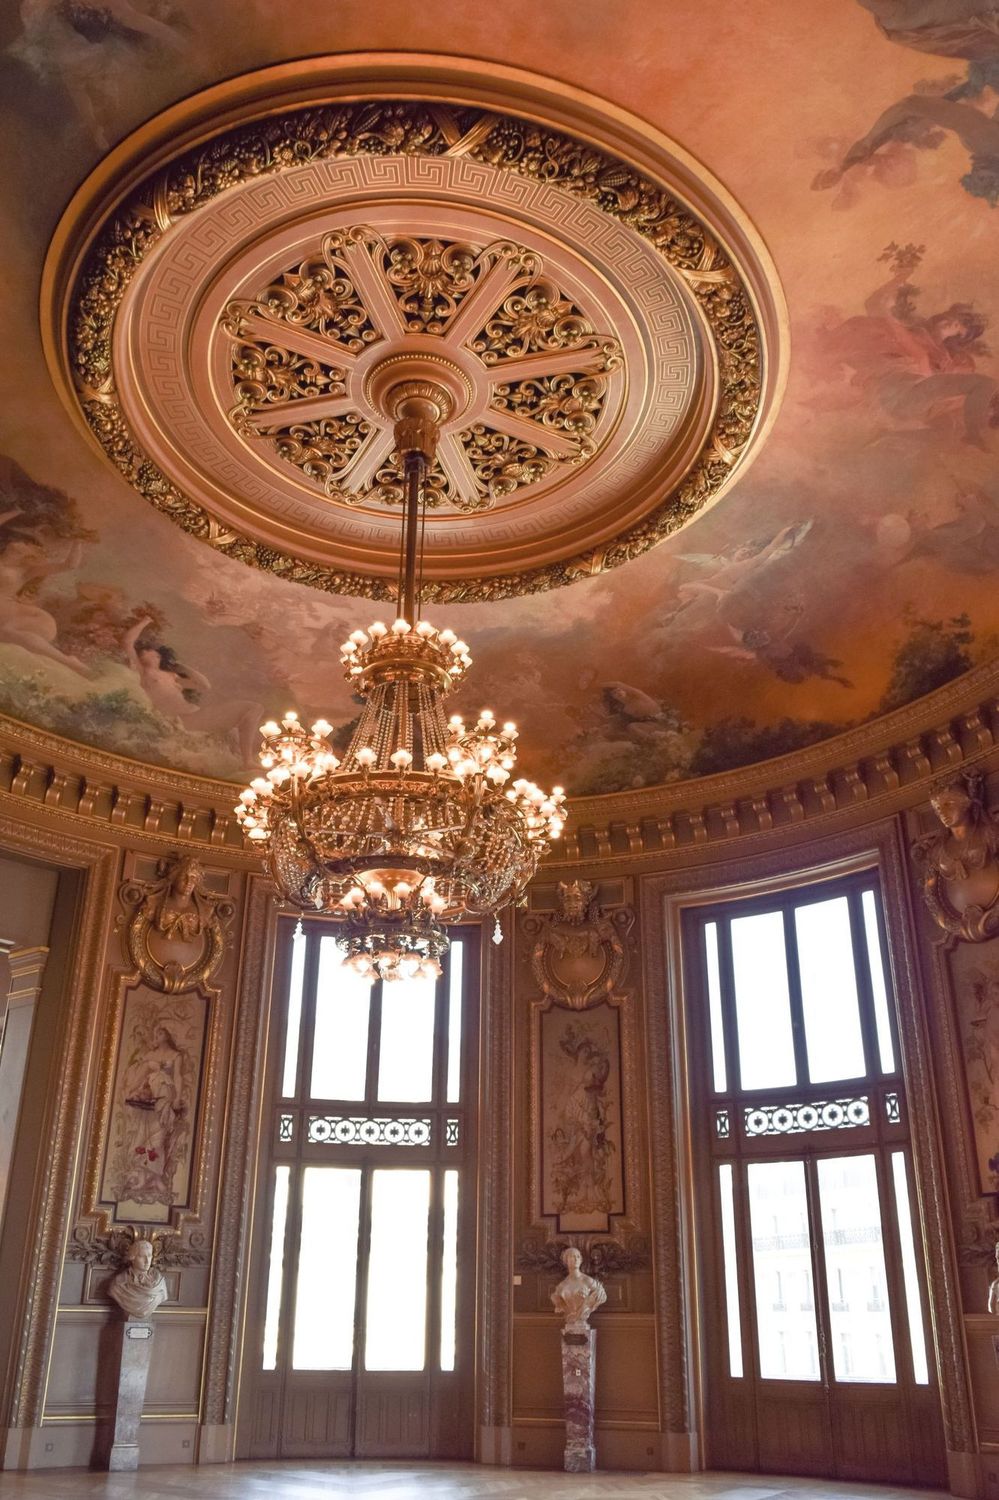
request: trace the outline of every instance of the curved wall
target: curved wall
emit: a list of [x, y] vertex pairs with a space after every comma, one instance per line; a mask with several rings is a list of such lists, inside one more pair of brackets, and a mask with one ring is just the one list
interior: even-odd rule
[[[679, 914], [685, 906], [830, 870], [877, 864], [881, 871], [902, 1029], [951, 1482], [956, 1494], [984, 1494], [999, 1443], [999, 1379], [992, 1352], [992, 1322], [982, 1314], [995, 1220], [994, 1193], [982, 1178], [981, 1079], [966, 1063], [965, 1044], [984, 974], [999, 971], [996, 942], [942, 949], [920, 895], [910, 843], [935, 825], [927, 799], [933, 782], [974, 766], [999, 801], [999, 674], [990, 669], [861, 735], [747, 774], [576, 804], [572, 840], [534, 882], [527, 911], [505, 919], [506, 942], [489, 950], [482, 1000], [483, 1112], [478, 1281], [483, 1373], [477, 1397], [480, 1457], [487, 1462], [556, 1465], [560, 1448], [560, 1394], [549, 1348], [552, 1220], [539, 1201], [536, 1164], [540, 1078], [536, 1023], [546, 998], [534, 951], [561, 879], [590, 879], [623, 946], [613, 988], [621, 1019], [627, 1212], [612, 1222], [608, 1308], [602, 1313], [599, 1448], [606, 1467], [685, 1469], [699, 1465], [699, 1318], [688, 1291], [697, 1282], [683, 1047], [685, 1003], [678, 953]], [[213, 1062], [200, 1105], [197, 1179], [167, 1260], [170, 1289], [142, 1436], [143, 1461], [225, 1461], [238, 1450], [237, 1374], [242, 1336], [263, 1048], [277, 907], [255, 858], [237, 843], [228, 784], [155, 772], [7, 723], [0, 746], [0, 848], [63, 872], [74, 888], [51, 1025], [38, 1040], [31, 1073], [41, 1097], [30, 1212], [7, 1221], [0, 1253], [9, 1293], [0, 1305], [12, 1349], [4, 1387], [7, 1468], [88, 1463], [107, 1403], [98, 1363], [109, 1315], [103, 1287], [111, 1262], [108, 1215], [98, 1199], [115, 1059], [127, 996], [140, 978], [121, 943], [130, 886], [155, 887], [157, 859], [187, 852], [201, 859], [209, 892], [231, 906], [210, 1025]]]

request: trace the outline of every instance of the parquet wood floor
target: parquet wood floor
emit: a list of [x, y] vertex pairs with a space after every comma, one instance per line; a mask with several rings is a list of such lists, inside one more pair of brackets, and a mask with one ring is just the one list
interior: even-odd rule
[[468, 1465], [356, 1462], [274, 1462], [196, 1467], [156, 1467], [133, 1474], [104, 1474], [78, 1470], [55, 1470], [0, 1474], [1, 1500], [163, 1500], [369, 1500], [937, 1500], [944, 1492], [808, 1479], [726, 1474], [671, 1475], [600, 1472], [585, 1476], [570, 1476], [547, 1471], [511, 1470]]

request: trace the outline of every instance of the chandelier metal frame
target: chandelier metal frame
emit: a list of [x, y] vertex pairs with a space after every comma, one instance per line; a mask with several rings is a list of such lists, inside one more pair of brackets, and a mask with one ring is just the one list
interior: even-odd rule
[[393, 426], [405, 489], [398, 586], [398, 619], [353, 632], [340, 651], [351, 688], [363, 699], [363, 709], [342, 759], [332, 749], [333, 726], [321, 718], [306, 730], [294, 712], [262, 725], [262, 773], [242, 792], [235, 812], [249, 841], [266, 847], [270, 871], [283, 897], [300, 909], [334, 914], [344, 921], [338, 941], [350, 966], [370, 978], [392, 979], [436, 975], [448, 946], [446, 925], [493, 914], [520, 899], [542, 856], [564, 826], [564, 791], [556, 787], [549, 795], [525, 778], [515, 778], [517, 726], [483, 710], [471, 726], [459, 715], [446, 716], [444, 703], [472, 663], [468, 648], [455, 634], [420, 619], [425, 486], [442, 425], [452, 417], [465, 392], [438, 360], [395, 354], [371, 375], [370, 390]]

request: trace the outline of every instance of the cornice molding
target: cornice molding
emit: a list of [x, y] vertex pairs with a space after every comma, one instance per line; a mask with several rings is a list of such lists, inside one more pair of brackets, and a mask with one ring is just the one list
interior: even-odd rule
[[[933, 781], [969, 766], [986, 764], [999, 755], [999, 660], [977, 668], [908, 707], [797, 753], [709, 777], [571, 801], [567, 833], [543, 867], [543, 873], [636, 861], [645, 868], [714, 860], [738, 842], [747, 852], [773, 844], [803, 841], [862, 824], [925, 800]], [[262, 868], [256, 854], [244, 846], [232, 809], [239, 789], [232, 783], [152, 766], [82, 745], [0, 714], [0, 797], [23, 808], [25, 821], [59, 824], [79, 835], [88, 824], [103, 837], [156, 844], [184, 842], [221, 852], [250, 869]]]

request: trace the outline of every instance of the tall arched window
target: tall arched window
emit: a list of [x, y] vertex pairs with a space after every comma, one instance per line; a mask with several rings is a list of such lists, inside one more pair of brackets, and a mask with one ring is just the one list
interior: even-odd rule
[[477, 933], [455, 933], [441, 979], [367, 983], [343, 965], [331, 923], [311, 920], [303, 930], [282, 924], [259, 1184], [262, 1205], [255, 1258], [256, 1273], [244, 1367], [248, 1396], [241, 1404], [239, 1448], [246, 1456], [471, 1456], [472, 1448], [474, 1258]]
[[908, 1111], [920, 1103], [906, 1099], [877, 875], [871, 873], [688, 911], [685, 950], [693, 1014], [694, 1131], [700, 1215], [710, 1232], [701, 1239], [708, 1459], [711, 1466], [903, 1481], [944, 1481], [942, 1428], [927, 1335], [926, 1300], [909, 1142]]

